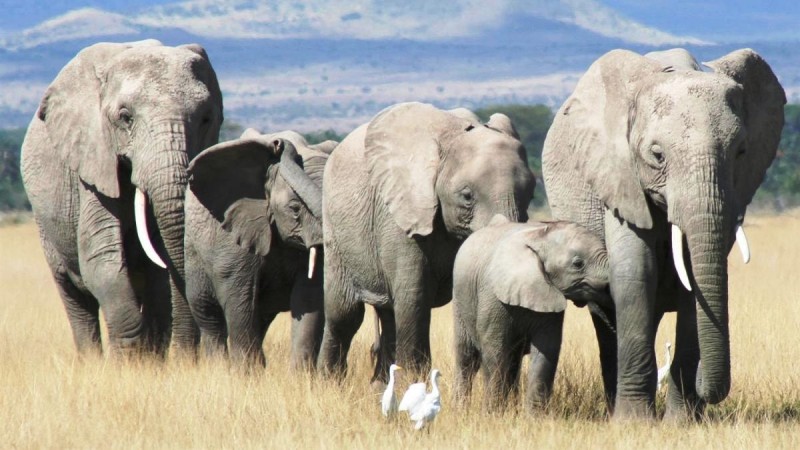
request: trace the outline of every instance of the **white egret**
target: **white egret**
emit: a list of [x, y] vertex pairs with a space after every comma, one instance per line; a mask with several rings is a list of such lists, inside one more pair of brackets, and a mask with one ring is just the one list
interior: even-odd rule
[[662, 385], [666, 386], [666, 380], [670, 372], [671, 360], [671, 343], [667, 341], [666, 345], [665, 356], [666, 361], [664, 365], [658, 369], [657, 382], [657, 390], [661, 389]]
[[433, 369], [430, 374], [431, 386], [431, 392], [426, 394], [426, 386], [425, 382], [412, 384], [405, 393], [399, 407], [399, 411], [407, 411], [409, 415], [409, 419], [416, 422], [415, 426], [415, 430], [419, 430], [428, 423], [433, 421], [441, 409], [440, 393], [437, 382], [440, 373], [438, 369]]
[[382, 414], [386, 417], [390, 418], [394, 416], [398, 409], [397, 399], [394, 391], [395, 381], [395, 371], [403, 368], [395, 364], [392, 364], [389, 369], [389, 380], [385, 390], [382, 396], [381, 407]]

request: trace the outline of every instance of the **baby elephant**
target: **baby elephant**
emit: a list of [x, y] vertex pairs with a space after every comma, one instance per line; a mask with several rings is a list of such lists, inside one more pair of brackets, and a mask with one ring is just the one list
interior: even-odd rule
[[198, 155], [189, 166], [190, 179], [186, 197], [185, 230], [187, 300], [201, 331], [201, 340], [208, 353], [223, 354], [229, 350], [231, 359], [245, 367], [265, 364], [262, 343], [269, 326], [279, 312], [292, 312], [292, 340], [291, 363], [293, 368], [312, 368], [317, 355], [324, 326], [322, 272], [315, 253], [322, 243], [321, 204], [322, 175], [329, 155], [336, 143], [332, 141], [310, 146], [299, 133], [291, 131], [263, 135], [249, 128], [239, 139], [215, 145]]
[[465, 401], [469, 396], [473, 379], [479, 367], [483, 366], [485, 385], [484, 406], [491, 410], [503, 403], [516, 388], [523, 355], [530, 350], [531, 360], [528, 377], [527, 402], [529, 409], [545, 405], [551, 393], [560, 350], [564, 313], [567, 297], [581, 307], [592, 301], [592, 310], [606, 311], [609, 318], [613, 307], [608, 291], [608, 263], [605, 248], [601, 240], [579, 225], [570, 222], [512, 223], [502, 216], [495, 216], [487, 227], [472, 234], [461, 247], [455, 260], [453, 305], [454, 309], [457, 375], [455, 392], [457, 400]]

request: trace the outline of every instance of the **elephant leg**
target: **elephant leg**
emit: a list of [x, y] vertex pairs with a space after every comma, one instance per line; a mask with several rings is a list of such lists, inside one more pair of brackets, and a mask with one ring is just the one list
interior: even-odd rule
[[655, 335], [655, 301], [658, 282], [658, 264], [651, 231], [633, 229], [607, 211], [605, 220], [610, 272], [610, 288], [616, 311], [617, 339], [617, 390], [614, 415], [614, 419], [653, 417], [656, 380], [656, 365], [654, 349]]
[[697, 392], [695, 383], [700, 355], [698, 338], [695, 300], [691, 292], [682, 292], [678, 305], [674, 353], [669, 376], [666, 404], [665, 420], [675, 421], [700, 420], [705, 408], [705, 403]]
[[380, 332], [377, 345], [378, 351], [376, 356], [374, 371], [371, 382], [376, 385], [388, 383], [389, 366], [394, 362], [396, 355], [396, 325], [394, 311], [390, 308], [380, 308], [376, 307], [375, 311], [380, 324]]
[[53, 275], [70, 323], [76, 348], [80, 354], [102, 353], [101, 334], [99, 320], [99, 305], [96, 299], [90, 294], [84, 292], [77, 288], [61, 265], [53, 269]]
[[562, 338], [564, 312], [542, 314], [537, 319], [530, 340], [530, 360], [527, 383], [527, 406], [529, 410], [542, 409], [548, 402], [552, 393], [555, 376], [558, 364]]
[[508, 329], [504, 334], [503, 339], [497, 341], [491, 340], [493, 344], [482, 346], [482, 361], [484, 384], [484, 408], [489, 411], [495, 411], [502, 408], [507, 402], [511, 394], [515, 392], [517, 382], [518, 382], [521, 363], [527, 341], [526, 337], [518, 337]]
[[481, 353], [458, 321], [455, 325], [455, 344], [456, 366], [455, 393], [455, 400], [462, 407], [466, 405], [470, 398], [475, 375], [478, 371], [481, 365]]
[[224, 312], [216, 298], [211, 280], [207, 274], [191, 256], [193, 252], [187, 244], [186, 275], [187, 299], [194, 317], [201, 331], [201, 346], [205, 351], [207, 356], [212, 357], [223, 355], [227, 355], [227, 341], [228, 335]]
[[80, 190], [81, 209], [78, 224], [78, 251], [79, 265], [84, 284], [98, 301], [107, 325], [109, 340], [108, 348], [112, 354], [118, 353], [126, 355], [141, 351], [145, 335], [145, 326], [141, 312], [141, 303], [137, 296], [128, 271], [128, 264], [125, 259], [119, 220], [120, 214], [118, 201], [111, 199], [100, 199], [84, 185]]
[[396, 330], [396, 362], [410, 372], [424, 377], [430, 369], [431, 360], [430, 337], [431, 304], [437, 290], [427, 270], [416, 260], [409, 261], [397, 261], [397, 268], [405, 268], [402, 272], [398, 269], [396, 273], [392, 274], [391, 288]]
[[352, 340], [360, 326], [363, 320], [365, 309], [363, 303], [353, 301], [338, 303], [338, 299], [344, 296], [336, 296], [330, 297], [328, 292], [333, 292], [326, 286], [325, 309], [325, 324], [320, 352], [318, 360], [318, 369], [327, 374], [344, 375], [347, 368], [347, 357]]
[[522, 358], [529, 340], [526, 331], [518, 329], [513, 318], [514, 311], [503, 307], [488, 310], [478, 318], [477, 329], [479, 333], [482, 372], [484, 383], [484, 394], [483, 405], [485, 409], [492, 411], [501, 408], [507, 401], [509, 396], [514, 390], [518, 381]]
[[225, 317], [230, 340], [229, 344], [229, 355], [234, 364], [243, 367], [254, 365], [265, 366], [266, 362], [262, 347], [265, 330], [264, 317], [256, 300], [256, 280], [251, 277], [230, 277], [219, 284], [215, 289], [224, 305]]
[[352, 340], [362, 323], [365, 309], [364, 304], [356, 300], [349, 283], [343, 271], [342, 263], [334, 251], [324, 251], [324, 301], [325, 323], [321, 347], [316, 367], [325, 374], [341, 376], [345, 373], [347, 366], [347, 357]]
[[594, 327], [599, 349], [599, 354], [605, 397], [608, 413], [613, 416], [617, 387], [617, 335], [612, 323], [608, 322], [616, 320], [614, 315], [601, 311], [594, 305], [590, 303], [590, 312]]
[[309, 280], [303, 272], [302, 274], [298, 274], [291, 294], [290, 305], [292, 320], [292, 337], [291, 368], [297, 370], [313, 370], [319, 353], [325, 321], [324, 316], [323, 287], [319, 281]]
[[[144, 289], [140, 288], [136, 291], [143, 293], [138, 297], [142, 298], [141, 311], [145, 325], [145, 335], [146, 345], [156, 354], [165, 357], [169, 346], [171, 334], [171, 305], [169, 283], [169, 277], [165, 271], [147, 263], [144, 279]], [[135, 285], [139, 287], [139, 283]]]

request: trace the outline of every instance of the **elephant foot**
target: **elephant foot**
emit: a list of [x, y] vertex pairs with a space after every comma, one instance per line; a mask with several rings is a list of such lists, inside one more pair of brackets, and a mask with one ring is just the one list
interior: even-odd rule
[[647, 399], [636, 399], [616, 398], [614, 413], [612, 419], [615, 421], [630, 421], [651, 420], [655, 420], [655, 411], [653, 402]]
[[169, 359], [171, 360], [190, 363], [193, 364], [198, 362], [198, 351], [197, 346], [192, 345], [190, 346], [184, 345], [180, 345], [173, 342], [169, 349]]
[[700, 399], [695, 399], [694, 401], [677, 399], [673, 400], [668, 397], [665, 413], [663, 419], [664, 422], [674, 423], [678, 424], [685, 423], [696, 423], [702, 421], [706, 403]]

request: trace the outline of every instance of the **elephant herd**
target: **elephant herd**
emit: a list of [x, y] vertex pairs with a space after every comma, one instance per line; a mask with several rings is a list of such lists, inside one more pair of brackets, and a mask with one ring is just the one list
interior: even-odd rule
[[217, 144], [223, 116], [222, 95], [207, 53], [198, 45], [172, 47], [150, 40], [124, 44], [98, 43], [83, 50], [63, 68], [46, 91], [28, 129], [22, 149], [22, 173], [46, 257], [64, 305], [79, 353], [101, 352], [99, 311], [107, 323], [110, 353], [195, 356], [199, 348], [248, 368], [265, 364], [261, 342], [277, 313], [291, 311], [291, 367], [342, 376], [352, 340], [369, 304], [378, 317], [373, 383], [386, 382], [392, 362], [419, 373], [430, 368], [430, 309], [454, 302], [456, 399], [467, 400], [475, 373], [483, 368], [487, 406], [499, 406], [516, 387], [523, 355], [530, 353], [526, 402], [535, 409], [548, 401], [557, 368], [566, 300], [588, 307], [597, 335], [606, 401], [615, 418], [653, 416], [656, 385], [655, 334], [664, 312], [677, 311], [675, 354], [669, 373], [666, 416], [673, 419], [700, 419], [706, 404], [722, 402], [730, 388], [727, 257], [735, 241], [748, 260], [750, 256], [742, 226], [746, 209], [775, 155], [783, 124], [784, 91], [768, 64], [752, 49], [737, 50], [701, 67], [686, 50], [676, 49], [640, 55], [626, 50], [612, 50], [592, 64], [557, 113], [544, 143], [542, 170], [554, 222], [529, 222], [527, 210], [536, 184], [519, 137], [509, 117], [495, 113], [485, 124], [468, 109], [443, 110], [423, 103], [402, 103], [387, 108], [339, 142], [310, 143], [293, 130], [264, 134], [248, 128], [239, 139]]

